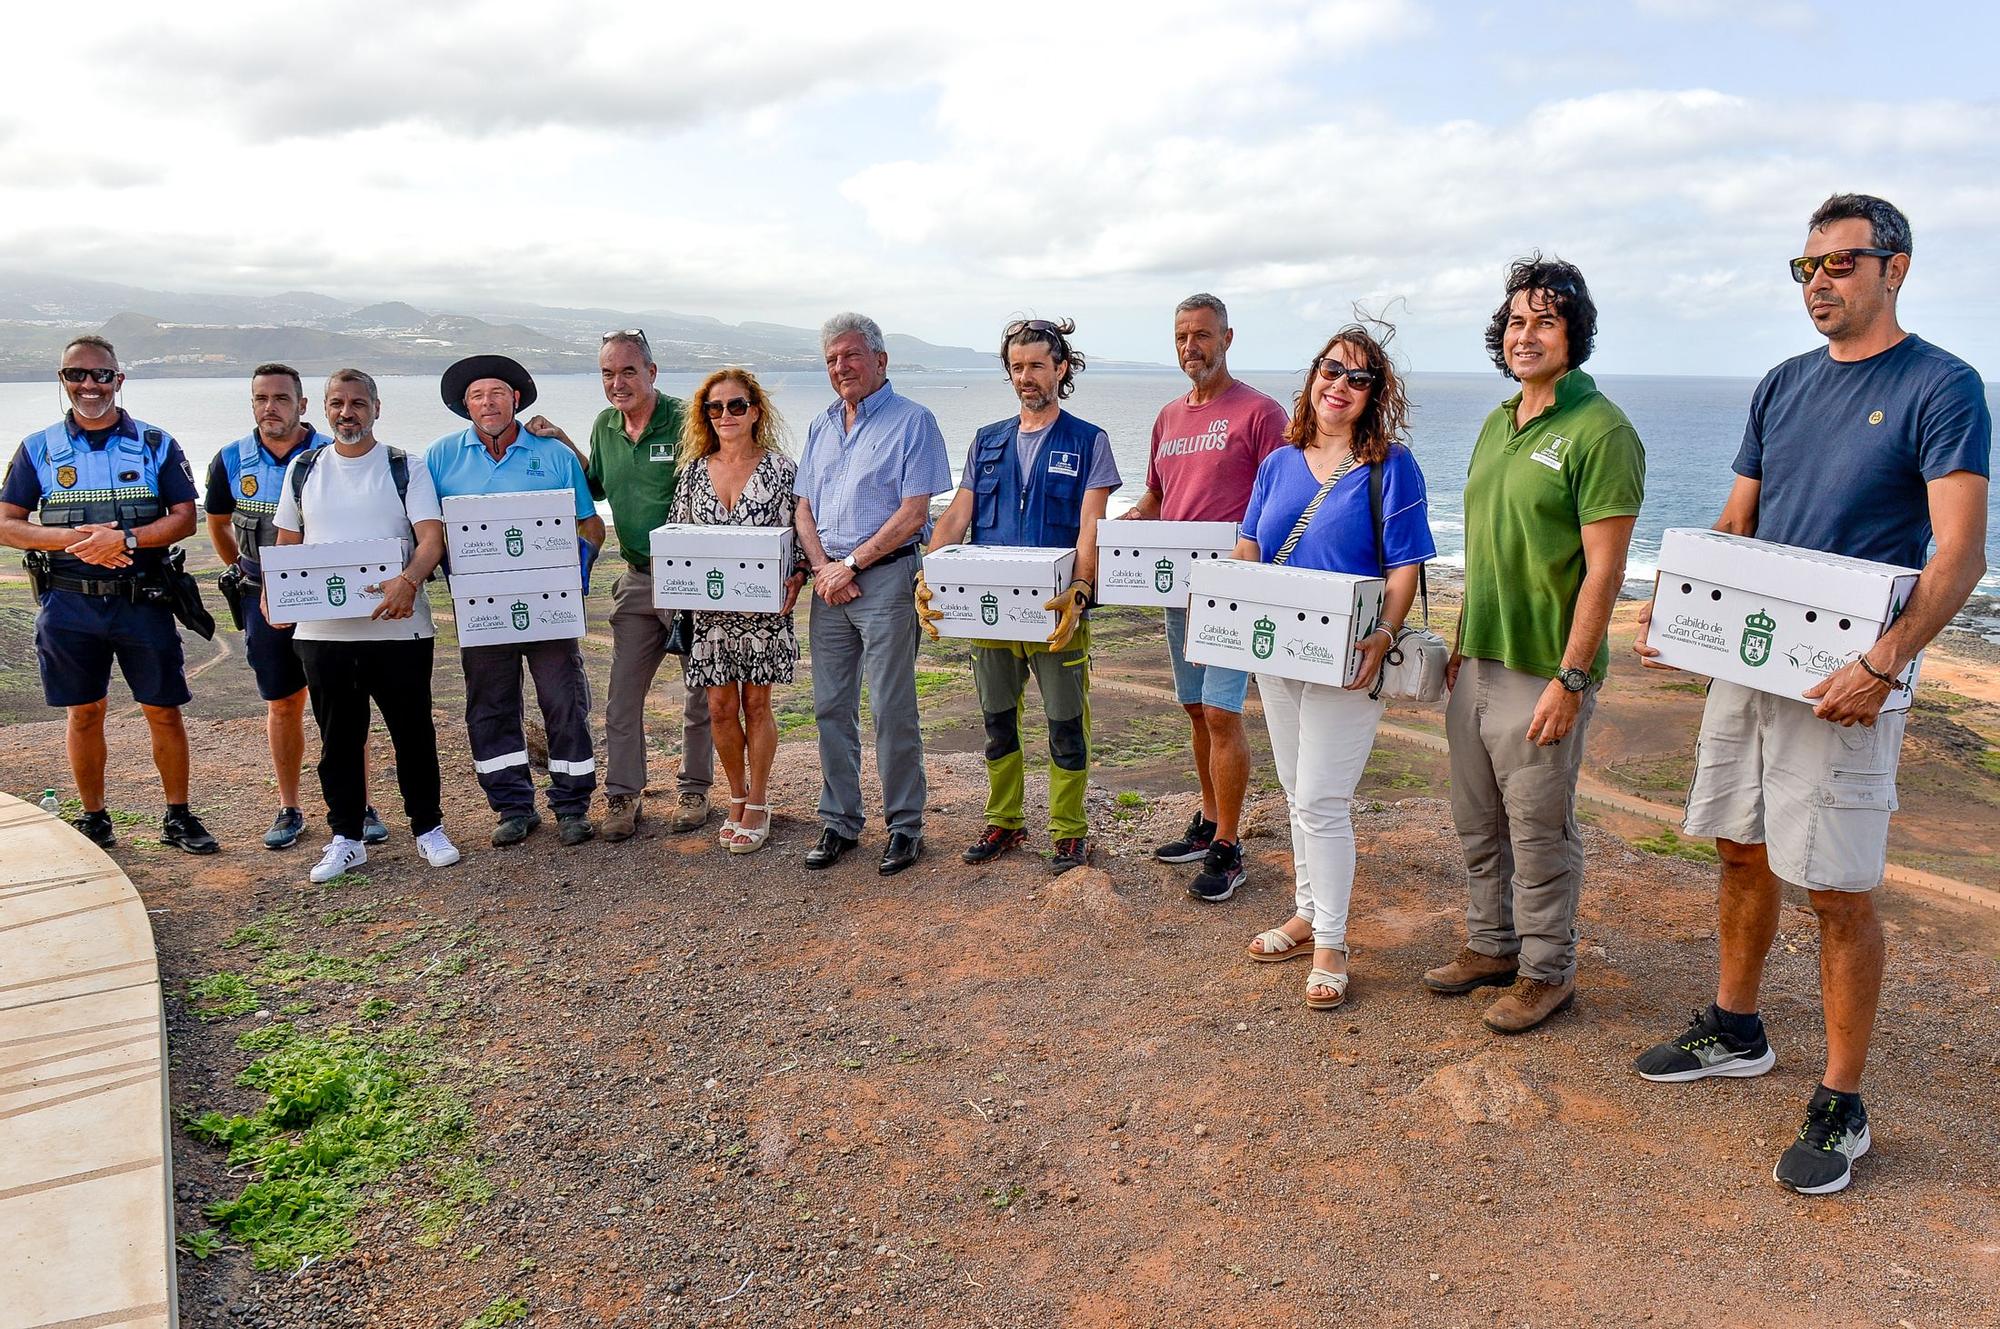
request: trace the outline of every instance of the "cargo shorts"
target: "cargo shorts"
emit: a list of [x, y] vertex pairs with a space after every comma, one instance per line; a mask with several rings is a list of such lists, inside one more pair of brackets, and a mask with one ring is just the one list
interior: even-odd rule
[[1688, 796], [1684, 830], [1689, 835], [1766, 845], [1770, 868], [1780, 879], [1814, 890], [1869, 891], [1879, 884], [1885, 867], [1890, 816], [1897, 809], [1896, 775], [1908, 712], [1883, 713], [1873, 726], [1842, 726], [1816, 718], [1810, 705], [1717, 680], [1711, 685], [1698, 738], [1696, 768]]

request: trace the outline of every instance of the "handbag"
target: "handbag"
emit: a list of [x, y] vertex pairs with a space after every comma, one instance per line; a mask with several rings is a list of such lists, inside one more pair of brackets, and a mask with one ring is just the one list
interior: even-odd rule
[[675, 614], [672, 625], [663, 647], [664, 653], [685, 658], [691, 653], [694, 637], [693, 610], [682, 610]]
[[[1436, 703], [1446, 692], [1446, 668], [1450, 653], [1448, 646], [1430, 627], [1426, 568], [1419, 564], [1419, 584], [1422, 618], [1422, 627], [1406, 627], [1397, 634], [1383, 660], [1370, 697]], [[1387, 573], [1382, 470], [1372, 466], [1369, 477], [1371, 514], [1374, 526], [1378, 563]]]

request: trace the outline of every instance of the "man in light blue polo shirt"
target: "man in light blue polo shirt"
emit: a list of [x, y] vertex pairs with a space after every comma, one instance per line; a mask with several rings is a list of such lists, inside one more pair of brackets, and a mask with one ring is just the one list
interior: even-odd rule
[[[523, 723], [522, 665], [532, 674], [548, 740], [549, 804], [557, 816], [562, 844], [579, 845], [595, 835], [587, 813], [597, 777], [589, 725], [589, 686], [578, 641], [565, 639], [461, 648], [468, 734], [478, 777], [499, 820], [491, 839], [496, 847], [521, 842], [538, 826]], [[586, 584], [590, 562], [606, 536], [581, 467], [565, 443], [526, 432], [515, 417], [538, 395], [532, 378], [520, 364], [505, 356], [481, 355], [458, 361], [443, 374], [440, 393], [448, 409], [470, 421], [472, 427], [434, 442], [426, 460], [440, 500], [456, 496], [572, 489]]]
[[911, 866], [922, 852], [922, 816], [927, 794], [915, 684], [918, 625], [914, 597], [918, 544], [929, 534], [931, 497], [953, 488], [944, 439], [930, 410], [894, 392], [887, 379], [888, 358], [880, 326], [863, 315], [844, 312], [822, 327], [822, 348], [837, 401], [811, 423], [795, 483], [798, 536], [814, 574], [815, 593], [810, 622], [812, 673], [823, 786], [819, 809], [824, 831], [804, 862], [808, 869], [828, 868], [857, 843], [864, 821], [860, 785], [859, 693], [865, 672], [875, 724], [877, 761], [890, 837], [879, 870], [886, 876]]

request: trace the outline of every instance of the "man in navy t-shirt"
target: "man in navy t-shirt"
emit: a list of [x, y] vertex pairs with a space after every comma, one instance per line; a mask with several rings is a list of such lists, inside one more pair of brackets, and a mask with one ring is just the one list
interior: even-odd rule
[[[1718, 530], [1923, 570], [1907, 607], [1877, 644], [1808, 691], [1809, 705], [1716, 680], [1706, 703], [1686, 823], [1687, 833], [1715, 837], [1721, 861], [1720, 974], [1715, 1001], [1684, 1034], [1642, 1053], [1634, 1066], [1656, 1082], [1762, 1075], [1775, 1061], [1757, 1011], [1761, 969], [1777, 929], [1781, 880], [1804, 886], [1819, 921], [1828, 1063], [1796, 1141], [1779, 1160], [1773, 1176], [1801, 1194], [1843, 1190], [1871, 1140], [1859, 1090], [1884, 967], [1883, 937], [1870, 893], [1882, 876], [1906, 711], [1880, 712], [1906, 665], [1951, 621], [1984, 574], [1991, 421], [1980, 377], [1968, 364], [1900, 328], [1896, 301], [1912, 264], [1910, 225], [1898, 208], [1870, 195], [1829, 197], [1810, 220], [1805, 254], [1790, 264], [1810, 317], [1829, 345], [1777, 366], [1758, 386]], [[1635, 649], [1645, 658], [1649, 607]]]

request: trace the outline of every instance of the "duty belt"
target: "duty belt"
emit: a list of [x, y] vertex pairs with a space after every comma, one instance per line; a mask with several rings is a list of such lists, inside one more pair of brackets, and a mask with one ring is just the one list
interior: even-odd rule
[[165, 589], [157, 583], [136, 577], [101, 579], [72, 578], [52, 573], [47, 576], [46, 584], [48, 589], [94, 596], [115, 596], [139, 603], [164, 597]]

